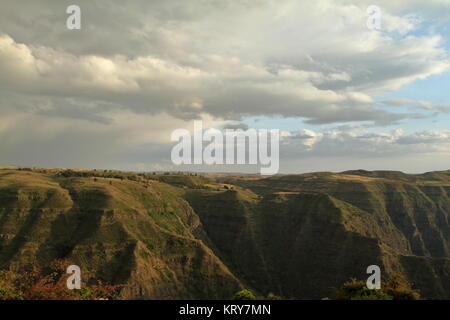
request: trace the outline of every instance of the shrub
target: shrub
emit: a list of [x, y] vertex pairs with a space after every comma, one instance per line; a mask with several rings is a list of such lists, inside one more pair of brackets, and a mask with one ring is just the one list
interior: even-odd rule
[[420, 296], [418, 292], [412, 289], [410, 285], [400, 278], [395, 278], [387, 281], [383, 284], [381, 289], [368, 289], [365, 282], [359, 280], [353, 279], [343, 284], [341, 288], [335, 290], [331, 296], [331, 299], [338, 300], [419, 300]]
[[256, 298], [252, 292], [246, 289], [243, 289], [235, 294], [233, 300], [255, 300]]
[[66, 268], [70, 263], [66, 260], [57, 260], [46, 266], [28, 265], [17, 272], [9, 271], [0, 271], [0, 300], [99, 300], [112, 299], [116, 298], [119, 290], [119, 286], [107, 285], [99, 283], [89, 285], [85, 284], [80, 290], [69, 290], [66, 285], [66, 280], [70, 275], [66, 274]]
[[410, 284], [404, 281], [399, 278], [393, 278], [388, 280], [386, 284], [383, 286], [383, 290], [388, 294], [392, 296], [394, 300], [419, 300], [421, 299], [420, 295], [418, 291], [412, 289]]

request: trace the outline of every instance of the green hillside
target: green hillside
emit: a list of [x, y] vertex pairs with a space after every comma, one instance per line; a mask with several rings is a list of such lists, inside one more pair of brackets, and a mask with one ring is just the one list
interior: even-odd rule
[[55, 259], [66, 258], [83, 269], [95, 271], [96, 278], [116, 284], [127, 284], [123, 291], [123, 296], [131, 298], [227, 298], [242, 286], [230, 271], [204, 243], [194, 236], [200, 224], [197, 216], [183, 199], [172, 194], [170, 187], [156, 181], [149, 181], [145, 184], [136, 181], [95, 177], [84, 178], [74, 177], [59, 177], [55, 175], [23, 171], [8, 171], [0, 172], [0, 263], [2, 268], [17, 268], [22, 264], [30, 262], [47, 263]]
[[207, 176], [180, 174], [152, 174], [103, 171], [48, 169], [0, 169], [0, 269], [16, 270], [28, 263], [45, 264], [64, 257], [104, 282], [124, 285], [120, 295], [124, 298], [165, 299], [226, 299], [245, 286], [262, 295], [274, 294], [288, 298], [319, 299], [328, 296], [332, 287], [338, 287], [351, 278], [366, 279], [366, 267], [375, 263], [383, 269], [383, 277], [399, 276], [413, 284], [425, 298], [450, 298], [450, 228], [449, 224], [450, 200], [450, 172], [435, 172], [418, 175], [409, 175], [399, 172], [357, 170], [340, 173], [320, 173], [263, 178], [252, 176]]

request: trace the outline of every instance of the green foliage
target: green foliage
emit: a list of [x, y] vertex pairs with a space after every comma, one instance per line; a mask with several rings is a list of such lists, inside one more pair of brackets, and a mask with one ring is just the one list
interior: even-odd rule
[[391, 300], [394, 298], [381, 290], [371, 290], [367, 288], [365, 282], [353, 279], [351, 281], [344, 283], [342, 287], [338, 289], [333, 293], [331, 298], [334, 300]]
[[419, 300], [421, 299], [420, 295], [418, 291], [412, 289], [410, 284], [400, 279], [400, 277], [390, 279], [383, 287], [383, 290], [388, 294], [392, 296], [394, 300]]
[[235, 294], [233, 298], [233, 300], [282, 300], [283, 298], [279, 296], [273, 295], [275, 294], [270, 293], [266, 296], [255, 296], [251, 291], [247, 289], [243, 289]]
[[17, 289], [14, 283], [17, 279], [18, 275], [14, 273], [7, 271], [4, 270], [0, 271], [0, 300], [22, 300], [24, 299], [21, 292]]
[[353, 279], [345, 283], [344, 283], [342, 287], [333, 292], [331, 299], [338, 300], [419, 300], [420, 296], [418, 292], [413, 290], [409, 284], [404, 281], [397, 279], [393, 279], [389, 280], [383, 284], [381, 289], [368, 289], [365, 282]]
[[238, 292], [234, 295], [233, 300], [256, 300], [256, 298], [254, 294], [250, 291], [248, 289], [244, 289]]

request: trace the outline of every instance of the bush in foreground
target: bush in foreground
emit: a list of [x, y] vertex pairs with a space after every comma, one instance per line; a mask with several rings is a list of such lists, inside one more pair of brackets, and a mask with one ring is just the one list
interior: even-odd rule
[[0, 271], [0, 300], [105, 300], [117, 298], [119, 287], [100, 283], [88, 285], [83, 285], [81, 289], [69, 290], [66, 284], [67, 279], [70, 275], [66, 274], [66, 267], [70, 264], [65, 260], [56, 260], [48, 266], [44, 267], [33, 265], [29, 265], [17, 272], [6, 270]]
[[267, 297], [261, 296], [255, 296], [251, 291], [247, 289], [243, 289], [235, 294], [233, 298], [233, 300], [282, 300], [282, 298], [271, 293], [268, 294]]
[[368, 289], [365, 282], [354, 279], [342, 284], [342, 287], [334, 291], [330, 299], [339, 300], [420, 300], [420, 294], [411, 288], [411, 285], [404, 281], [399, 279], [391, 279], [382, 284], [382, 289], [373, 289], [375, 290]]
[[250, 291], [246, 289], [243, 289], [235, 294], [233, 300], [256, 300], [256, 298], [254, 294]]

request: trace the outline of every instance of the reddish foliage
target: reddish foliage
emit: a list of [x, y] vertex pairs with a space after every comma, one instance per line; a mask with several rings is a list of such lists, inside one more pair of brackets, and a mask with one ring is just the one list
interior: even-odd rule
[[[88, 285], [83, 283], [80, 290], [75, 289], [73, 290], [68, 289], [66, 283], [67, 279], [70, 275], [66, 273], [66, 269], [71, 263], [66, 260], [57, 260], [45, 267], [33, 265], [28, 265], [17, 272], [7, 271], [0, 272], [0, 299], [41, 300], [98, 300], [113, 299], [117, 297], [120, 287], [121, 286], [105, 284], [100, 282]], [[90, 278], [85, 273], [84, 278]]]

